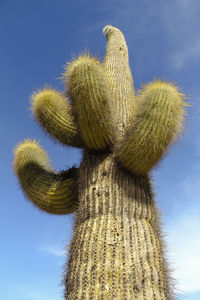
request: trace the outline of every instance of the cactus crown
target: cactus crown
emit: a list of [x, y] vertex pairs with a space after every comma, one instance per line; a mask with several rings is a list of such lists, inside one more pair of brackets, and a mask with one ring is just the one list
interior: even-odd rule
[[182, 134], [185, 115], [186, 97], [175, 84], [157, 79], [145, 85], [135, 94], [132, 76], [129, 65], [128, 50], [122, 31], [108, 24], [103, 30], [107, 40], [106, 56], [103, 63], [86, 53], [66, 64], [65, 71], [62, 76], [66, 89], [64, 93], [47, 87], [32, 94], [32, 112], [43, 129], [55, 139], [63, 144], [84, 149], [84, 158], [79, 168], [74, 167], [57, 173], [51, 166], [48, 156], [36, 141], [26, 140], [15, 148], [13, 165], [25, 195], [41, 210], [54, 214], [68, 214], [76, 211], [75, 235], [71, 249], [69, 271], [66, 281], [70, 299], [86, 299], [85, 295], [90, 295], [90, 299], [106, 299], [134, 299], [157, 299], [171, 299], [168, 281], [168, 270], [162, 255], [163, 247], [156, 207], [154, 203], [148, 176], [151, 169], [159, 163], [173, 141]]
[[[135, 94], [132, 77], [128, 60], [128, 49], [122, 31], [108, 24], [103, 30], [107, 40], [107, 48], [105, 60], [102, 64], [97, 58], [92, 57], [89, 53], [81, 54], [77, 58], [66, 64], [65, 71], [62, 75], [62, 79], [66, 87], [66, 92], [62, 93], [52, 88], [45, 88], [33, 93], [31, 99], [33, 114], [43, 129], [55, 139], [66, 145], [83, 148], [89, 151], [111, 151], [118, 162], [130, 171], [139, 175], [146, 174], [160, 161], [172, 142], [182, 133], [185, 116], [184, 105], [186, 107], [185, 96], [172, 82], [163, 82], [157, 79], [145, 85]], [[19, 144], [15, 150], [14, 168], [17, 175], [27, 166], [31, 165], [33, 174], [36, 167], [42, 170], [53, 172], [55, 178], [60, 176], [51, 166], [47, 154], [35, 141], [26, 140]], [[25, 181], [27, 177], [23, 176], [20, 180]]]

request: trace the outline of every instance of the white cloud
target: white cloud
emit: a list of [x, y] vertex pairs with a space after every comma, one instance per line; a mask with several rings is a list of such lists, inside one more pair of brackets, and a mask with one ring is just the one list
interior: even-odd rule
[[161, 13], [163, 20], [163, 24], [166, 30], [165, 34], [171, 44], [172, 49], [169, 55], [169, 60], [175, 68], [179, 70], [183, 68], [187, 62], [192, 61], [197, 61], [200, 57], [199, 22], [200, 2], [197, 0], [173, 0], [173, 4], [171, 4], [171, 1], [163, 4], [161, 9]]
[[170, 58], [175, 68], [179, 70], [183, 68], [189, 61], [195, 61], [199, 60], [200, 56], [200, 40], [197, 40], [195, 38], [192, 44], [188, 42], [188, 45], [184, 47], [178, 48], [180, 49], [175, 50], [171, 53]]
[[[105, 12], [112, 10], [112, 17], [99, 21], [94, 25], [88, 27], [88, 31], [92, 31], [91, 35], [92, 35], [108, 23], [121, 28], [128, 40], [130, 49], [134, 48], [135, 41], [142, 45], [143, 41], [145, 43], [144, 39], [154, 38], [154, 34], [157, 32], [157, 28], [160, 28], [164, 37], [168, 42], [169, 47], [168, 58], [170, 65], [179, 71], [188, 63], [192, 61], [197, 61], [200, 57], [200, 30], [199, 24], [200, 4], [200, 0], [176, 0], [162, 1], [158, 3], [148, 0], [141, 2], [127, 0], [122, 3], [121, 1], [115, 1], [115, 7], [112, 2], [108, 3], [101, 8], [104, 13]], [[155, 39], [153, 48], [157, 46]]]
[[66, 256], [66, 251], [55, 246], [40, 246], [42, 247], [38, 247], [37, 250], [45, 252], [57, 257], [62, 257]]
[[19, 285], [15, 286], [9, 287], [12, 292], [12, 296], [14, 294], [15, 296], [16, 297], [11, 299], [17, 299], [22, 300], [20, 299], [33, 300], [60, 300], [63, 298], [55, 295], [52, 295], [52, 291], [51, 294], [48, 292], [44, 292], [40, 290], [42, 289], [32, 286], [24, 285]]
[[55, 297], [51, 298], [50, 295], [49, 295], [39, 292], [27, 289], [25, 289], [24, 291], [23, 289], [21, 296], [24, 295], [22, 296], [26, 296], [26, 299], [29, 300], [55, 300]]
[[[169, 181], [170, 188], [163, 191], [163, 201], [159, 205], [165, 207], [165, 210], [161, 209], [165, 215], [162, 219], [164, 222], [164, 230], [167, 234], [167, 242], [169, 250], [168, 256], [172, 266], [176, 270], [173, 272], [173, 276], [177, 281], [177, 288], [182, 294], [186, 294], [200, 292], [200, 211], [200, 191], [199, 187], [200, 177], [200, 161], [197, 155], [196, 150], [200, 141], [192, 136], [191, 141], [194, 147], [189, 147], [190, 153], [187, 152], [189, 162], [187, 169], [183, 164], [182, 169], [184, 175], [181, 180], [173, 180], [173, 173], [171, 178]], [[195, 123], [196, 116], [192, 121], [191, 126]], [[175, 171], [172, 164], [171, 172]], [[165, 182], [164, 176], [162, 182]], [[199, 127], [199, 123], [195, 126]], [[169, 207], [165, 202], [169, 203]], [[196, 136], [199, 135], [199, 130]], [[157, 195], [159, 200], [160, 195]], [[168, 183], [167, 178], [166, 181]]]
[[176, 188], [173, 200], [172, 198], [173, 204], [171, 211], [173, 211], [171, 218], [165, 220], [164, 231], [167, 232], [167, 243], [169, 247], [169, 251], [168, 255], [172, 266], [175, 270], [173, 273], [173, 277], [177, 280], [177, 289], [186, 294], [200, 291], [200, 214], [200, 201], [199, 203], [200, 195], [199, 185], [200, 171], [200, 164], [196, 163], [191, 168], [190, 172], [186, 174], [184, 180], [176, 183]]
[[200, 291], [200, 255], [199, 257], [200, 249], [200, 221], [199, 214], [192, 212], [188, 210], [185, 213], [173, 220], [173, 225], [172, 223], [165, 228], [168, 233], [168, 241], [169, 249], [172, 249], [168, 255], [172, 264], [175, 269], [173, 273], [174, 278], [178, 280], [177, 287], [179, 289], [184, 293], [190, 293]]
[[[187, 133], [186, 139], [193, 145], [194, 149], [193, 156], [195, 157], [200, 156], [200, 140], [199, 136], [200, 128], [200, 117], [199, 119], [200, 113], [200, 93], [199, 91], [195, 91], [193, 94], [188, 96], [191, 98], [191, 102], [193, 106], [194, 107], [190, 108], [186, 129], [186, 135]], [[196, 88], [199, 89], [199, 87]]]

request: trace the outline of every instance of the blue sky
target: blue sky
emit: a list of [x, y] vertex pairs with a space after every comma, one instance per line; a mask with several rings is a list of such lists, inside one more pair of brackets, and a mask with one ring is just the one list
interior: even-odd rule
[[163, 226], [169, 250], [168, 255], [174, 269], [174, 276], [178, 282], [177, 287], [181, 293], [179, 299], [194, 300], [200, 299], [200, 193], [199, 189], [200, 167], [200, 39], [200, 0], [172, 0], [164, 1], [142, 0], [113, 0], [89, 1], [39, 0], [29, 1], [0, 0], [0, 102], [1, 116], [0, 121], [1, 149], [1, 183], [2, 187], [0, 221], [1, 250], [0, 261], [0, 298], [6, 300], [61, 300], [63, 291], [61, 283], [69, 242], [72, 236], [73, 216], [52, 216], [38, 210], [24, 198], [13, 172], [11, 165], [13, 158], [12, 150], [17, 143], [28, 137], [39, 140], [41, 145], [47, 150], [55, 168], [61, 170], [74, 164], [79, 165], [81, 158], [81, 152], [74, 148], [64, 147], [53, 141], [41, 131], [31, 115], [30, 108], [30, 96], [33, 91], [42, 87], [47, 83], [53, 87], [63, 90], [63, 84], [58, 78], [63, 71], [64, 64], [81, 51], [86, 49], [103, 58], [105, 51], [106, 41], [101, 29], [108, 24], [119, 27], [125, 35], [129, 49], [130, 63], [136, 89], [142, 84], [152, 80], [156, 77], [176, 82], [194, 105], [187, 109], [188, 113], [186, 125], [182, 141], [172, 146], [170, 151], [161, 164], [153, 172], [156, 200], [162, 211]]

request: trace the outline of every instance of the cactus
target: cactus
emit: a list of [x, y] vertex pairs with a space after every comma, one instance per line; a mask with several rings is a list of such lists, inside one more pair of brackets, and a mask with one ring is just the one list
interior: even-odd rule
[[32, 111], [36, 118], [44, 129], [63, 144], [83, 148], [83, 158], [79, 168], [73, 167], [65, 171], [58, 173], [52, 168], [46, 153], [35, 141], [26, 140], [15, 148], [14, 168], [25, 195], [40, 209], [53, 214], [64, 214], [75, 213], [74, 235], [71, 243], [65, 278], [65, 299], [73, 300], [84, 299], [156, 299], [165, 300], [174, 299], [175, 295], [173, 280], [165, 255], [165, 244], [161, 228], [160, 214], [155, 202], [150, 173], [151, 169], [156, 166], [168, 149], [170, 144], [181, 135], [185, 118], [185, 97], [173, 83], [156, 80], [142, 87], [141, 91], [135, 94], [129, 63], [127, 46], [122, 31], [108, 24], [104, 29], [107, 41], [106, 57], [103, 63], [88, 54], [81, 55], [68, 64], [62, 76], [66, 87], [65, 95], [49, 87], [32, 94]]

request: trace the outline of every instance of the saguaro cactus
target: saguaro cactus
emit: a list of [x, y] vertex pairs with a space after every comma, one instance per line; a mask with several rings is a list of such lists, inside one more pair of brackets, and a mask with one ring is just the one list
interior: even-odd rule
[[66, 290], [65, 299], [161, 299], [175, 299], [170, 270], [164, 254], [164, 243], [160, 224], [159, 213], [155, 203], [151, 183], [150, 171], [161, 159], [170, 145], [181, 133], [185, 117], [185, 97], [173, 83], [156, 80], [146, 85], [135, 95], [128, 57], [128, 50], [121, 30], [109, 25], [103, 29], [107, 40], [107, 49], [104, 63], [88, 54], [81, 55], [66, 66], [63, 76], [67, 91], [63, 94], [48, 87], [32, 95], [32, 109], [36, 118], [47, 132], [64, 144], [84, 149], [83, 159], [79, 167], [57, 173], [51, 166], [46, 154], [35, 141], [26, 140], [15, 148], [14, 168], [23, 189], [28, 198], [41, 209], [52, 214], [64, 214], [75, 213], [74, 235], [71, 244], [65, 279]]

